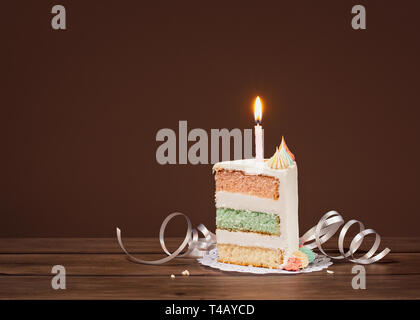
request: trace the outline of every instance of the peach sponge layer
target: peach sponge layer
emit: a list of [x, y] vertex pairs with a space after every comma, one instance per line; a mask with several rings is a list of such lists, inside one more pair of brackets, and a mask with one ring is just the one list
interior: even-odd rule
[[217, 244], [218, 256], [218, 261], [223, 263], [227, 263], [247, 266], [251, 265], [257, 267], [261, 267], [279, 269], [283, 261], [283, 252], [279, 249], [272, 249], [257, 247], [247, 247], [235, 245], [227, 244]]
[[277, 200], [279, 199], [279, 180], [275, 177], [260, 175], [247, 175], [242, 171], [234, 171], [221, 169], [216, 171], [215, 179], [216, 185], [216, 191], [225, 191], [235, 193], [239, 193], [251, 195], [266, 198]]

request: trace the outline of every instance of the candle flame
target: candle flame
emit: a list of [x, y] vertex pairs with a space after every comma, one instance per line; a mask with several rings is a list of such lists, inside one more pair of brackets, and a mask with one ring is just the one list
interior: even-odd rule
[[259, 124], [261, 122], [262, 118], [262, 104], [259, 96], [257, 96], [257, 97], [254, 104], [254, 113], [255, 121]]

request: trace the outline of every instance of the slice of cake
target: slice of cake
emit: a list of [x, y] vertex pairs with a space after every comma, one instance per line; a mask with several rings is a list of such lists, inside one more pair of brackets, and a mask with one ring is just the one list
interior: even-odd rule
[[297, 166], [293, 155], [287, 147], [283, 139], [281, 145], [272, 158], [263, 162], [258, 162], [254, 159], [219, 162], [214, 165], [216, 189], [215, 197], [216, 203], [216, 231], [218, 256], [219, 262], [250, 266], [295, 270], [307, 265], [307, 260], [302, 262], [294, 253], [299, 251]]

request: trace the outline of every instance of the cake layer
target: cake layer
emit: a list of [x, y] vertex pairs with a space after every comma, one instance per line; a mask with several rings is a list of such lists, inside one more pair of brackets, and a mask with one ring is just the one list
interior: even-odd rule
[[[245, 210], [275, 214], [279, 215], [280, 221], [280, 236], [267, 235], [250, 232], [230, 232], [227, 230], [220, 230], [216, 231], [218, 244], [230, 244], [242, 246], [257, 247], [276, 249], [281, 249], [285, 257], [298, 250], [299, 244], [298, 211], [298, 187], [297, 183], [298, 169], [295, 163], [286, 169], [271, 169], [263, 163], [258, 162], [254, 159], [227, 161], [218, 163], [214, 165], [213, 170], [222, 177], [221, 181], [229, 181], [230, 188], [224, 188], [223, 184], [216, 189], [215, 199], [217, 208], [229, 208], [237, 210]], [[238, 191], [234, 184], [235, 179], [229, 177], [229, 172], [236, 172], [240, 175], [245, 175], [249, 178], [255, 176], [257, 183], [260, 177], [270, 177], [277, 181], [277, 197], [261, 197], [257, 194], [235, 192]], [[243, 181], [239, 179], [236, 184], [246, 183], [246, 179]], [[263, 183], [262, 187], [267, 187]], [[273, 191], [273, 187], [269, 190]]]
[[218, 208], [216, 211], [216, 224], [217, 228], [226, 229], [236, 231], [249, 231], [267, 234], [280, 235], [280, 219], [278, 215], [274, 214], [260, 212], [247, 210], [238, 210], [227, 208]]
[[223, 191], [218, 191], [215, 195], [216, 204], [216, 208], [231, 208], [237, 210], [247, 210], [279, 215], [281, 214], [280, 209], [281, 211], [280, 203], [281, 199], [277, 200], [262, 198], [255, 196], [247, 195], [238, 193], [234, 193]]
[[285, 237], [271, 235], [261, 234], [252, 232], [232, 231], [221, 229], [216, 229], [216, 234], [217, 244], [230, 244], [242, 246], [253, 246], [265, 248], [278, 249], [287, 249], [287, 243], [284, 238]]
[[215, 179], [216, 183], [216, 191], [225, 191], [235, 193], [239, 193], [277, 200], [279, 197], [279, 181], [276, 177], [261, 175], [246, 175], [243, 171], [225, 170], [221, 169], [216, 171]]
[[224, 263], [228, 263], [247, 266], [251, 265], [257, 267], [275, 268], [278, 269], [283, 261], [283, 254], [281, 250], [277, 249], [273, 249], [263, 248], [252, 246], [241, 246], [229, 244], [217, 244], [218, 256], [218, 261]]

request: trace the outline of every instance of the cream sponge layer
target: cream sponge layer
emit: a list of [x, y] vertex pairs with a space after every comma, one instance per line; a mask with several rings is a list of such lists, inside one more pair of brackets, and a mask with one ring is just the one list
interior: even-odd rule
[[247, 247], [228, 244], [217, 244], [218, 254], [218, 260], [219, 262], [236, 264], [239, 265], [272, 268], [279, 269], [282, 267], [283, 259], [283, 254], [281, 250], [255, 247]]

